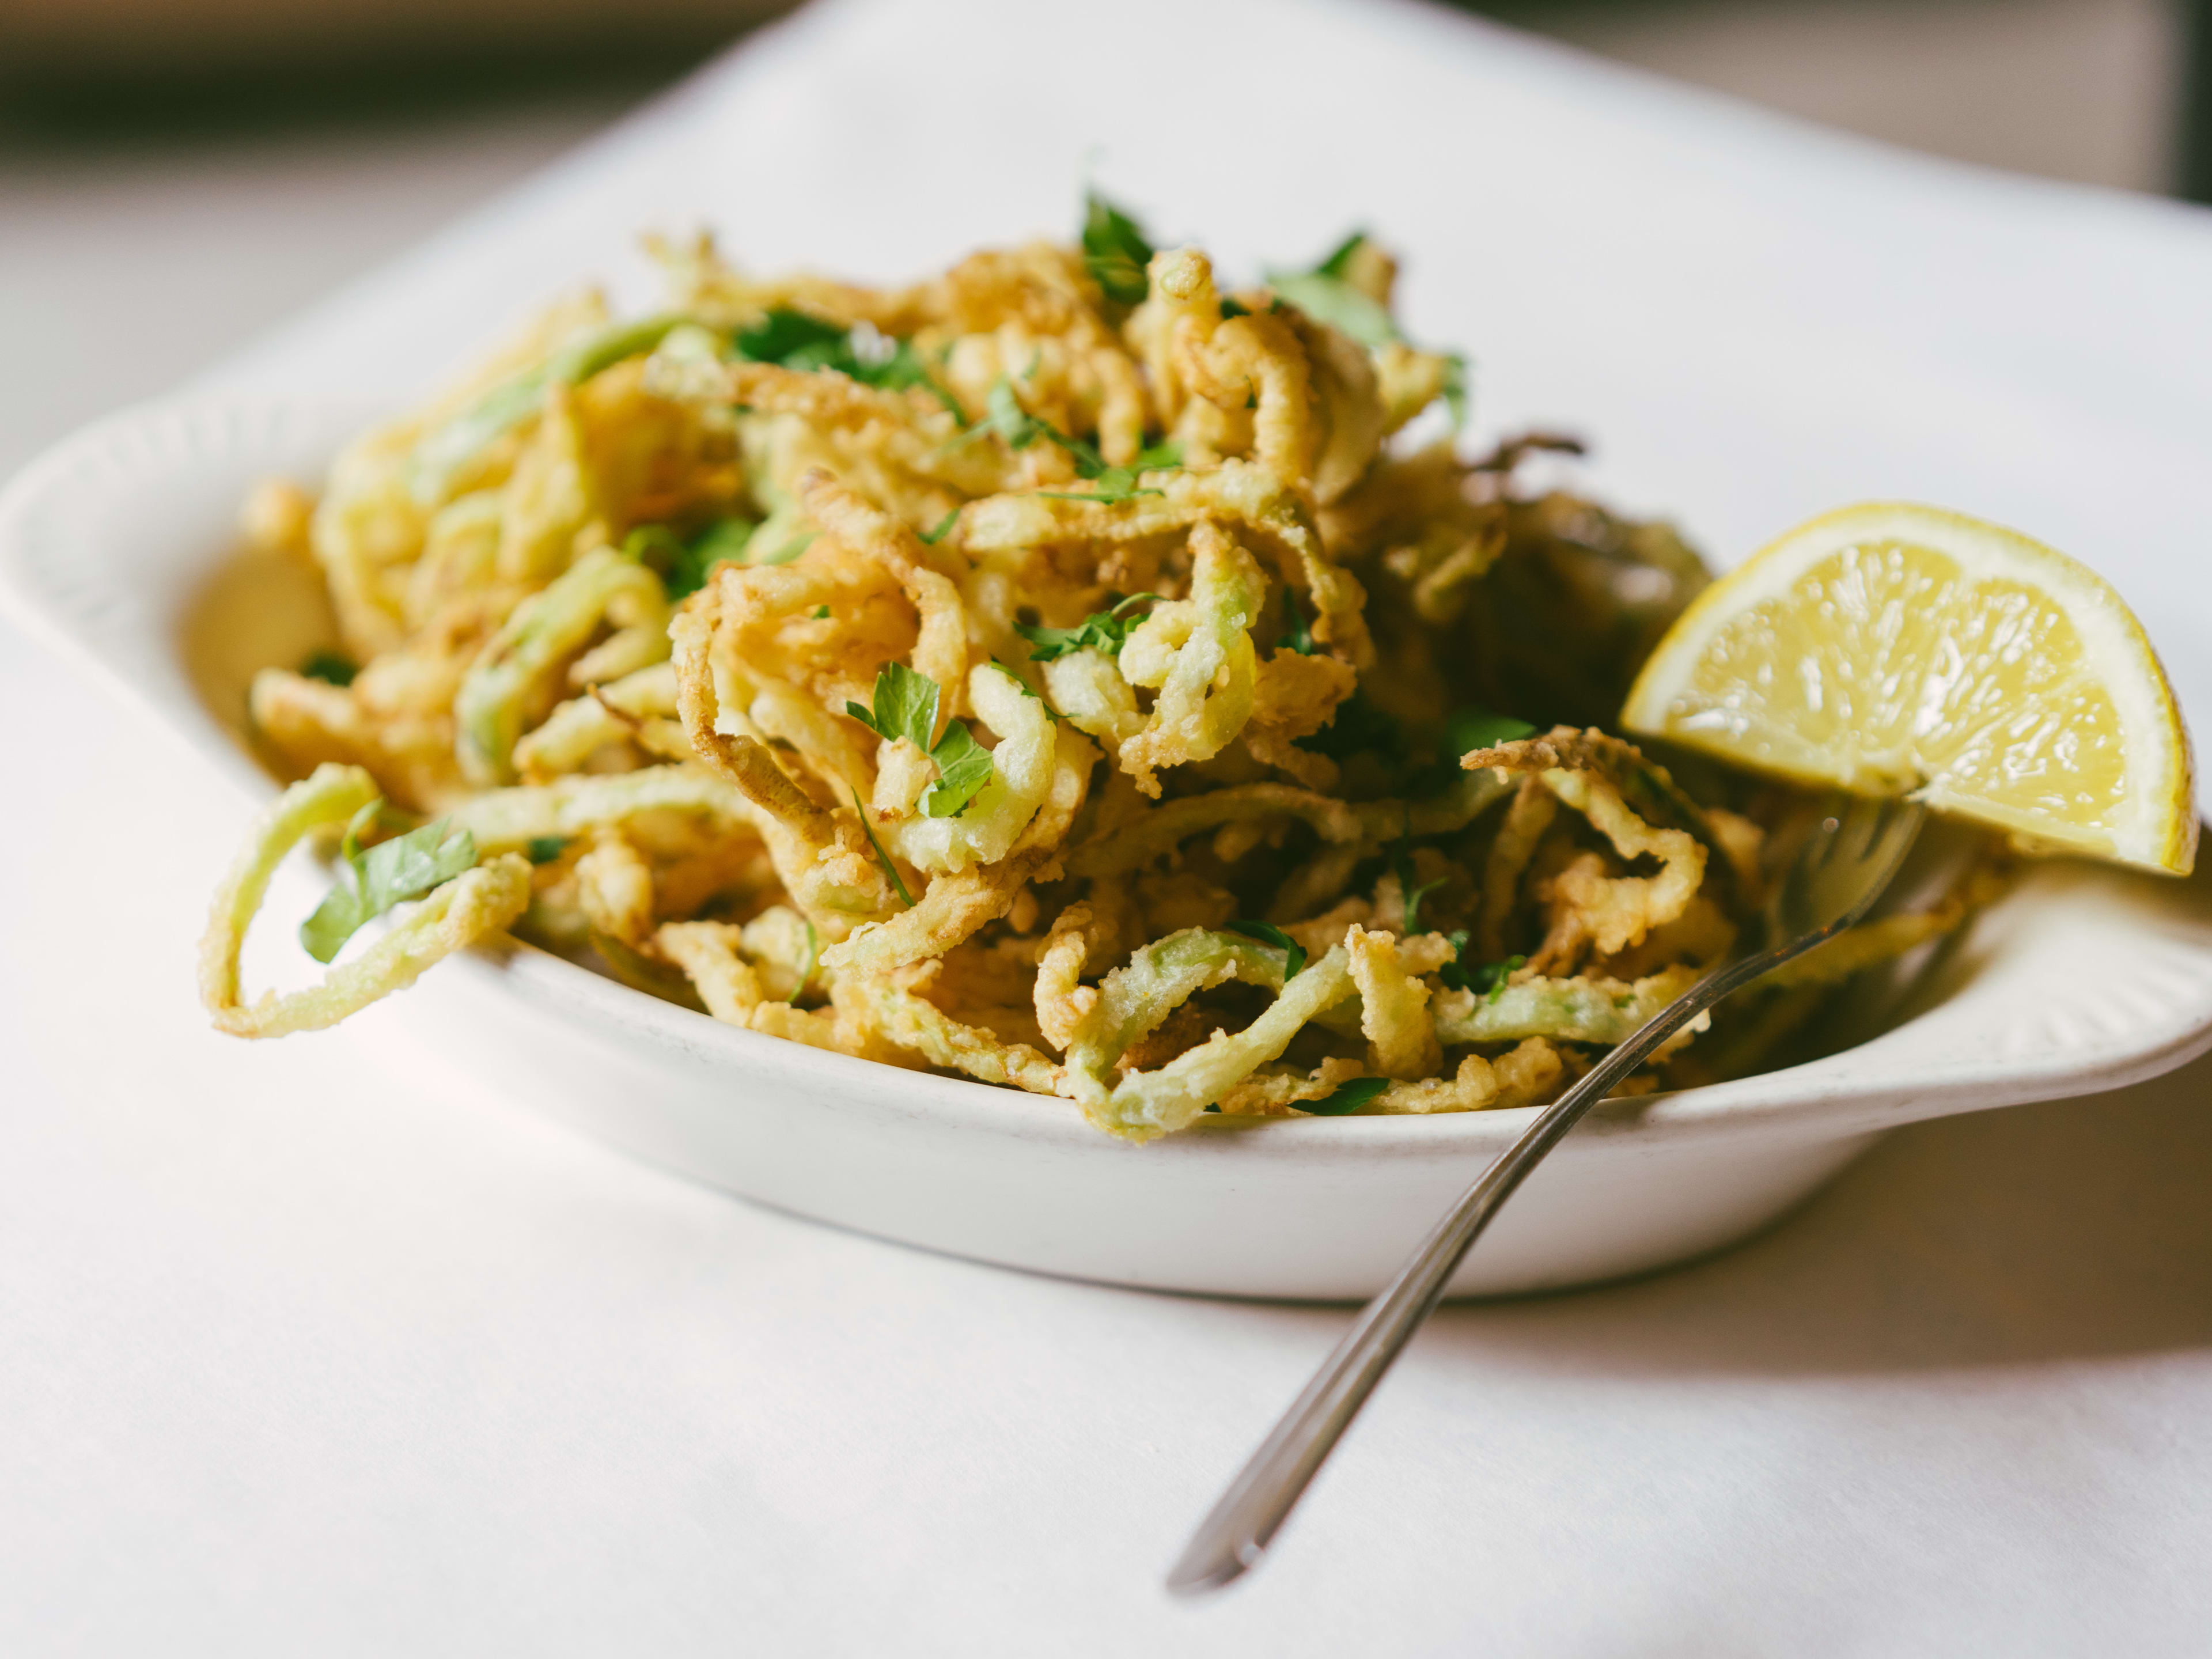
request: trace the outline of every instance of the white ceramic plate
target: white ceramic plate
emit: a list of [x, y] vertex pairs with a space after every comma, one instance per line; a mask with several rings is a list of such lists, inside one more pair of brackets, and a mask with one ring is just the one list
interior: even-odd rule
[[[1921, 495], [2023, 525], [2118, 578], [2177, 665], [2185, 706], [2204, 716], [2212, 610], [2183, 558], [2203, 545], [2206, 507], [2186, 483], [2212, 443], [2212, 235], [2172, 210], [1924, 167], [1598, 68], [1470, 24], [1401, 7], [1130, 2], [1103, 31], [1093, 9], [977, 0], [926, 8], [848, 0], [811, 12], [513, 198], [161, 404], [102, 422], [33, 464], [0, 498], [0, 591], [31, 626], [258, 795], [270, 789], [228, 732], [247, 665], [291, 655], [283, 609], [241, 605], [228, 529], [245, 488], [270, 471], [310, 477], [370, 411], [398, 404], [537, 297], [621, 263], [613, 254], [639, 227], [738, 226], [753, 264], [805, 260], [889, 276], [1065, 218], [1085, 146], [1114, 137], [1113, 179], [1164, 228], [1198, 227], [1231, 260], [1297, 256], [1363, 218], [1409, 252], [1409, 314], [1425, 336], [1477, 344], [1492, 425], [1569, 417], [1607, 441], [1600, 485], [1641, 507], [1666, 502], [1727, 563], [1787, 522], [1855, 495]], [[1212, 1126], [1140, 1149], [1108, 1141], [1060, 1103], [882, 1068], [720, 1026], [526, 948], [453, 962], [395, 1003], [410, 1040], [513, 1097], [638, 1154], [768, 1202], [897, 1239], [1041, 1270], [1162, 1287], [1273, 1296], [1360, 1296], [1379, 1285], [1453, 1193], [1520, 1130], [1526, 1113]], [[2120, 1085], [2212, 1047], [2212, 888], [2053, 865], [1986, 916], [1917, 990], [1913, 1014], [1865, 1045], [1791, 1071], [1603, 1110], [1547, 1162], [1454, 1282], [1462, 1294], [1557, 1286], [1638, 1270], [1721, 1245], [1780, 1213], [1888, 1127], [1933, 1115]], [[1207, 62], [1236, 52], [1268, 99], [1332, 118], [1273, 123], [1255, 150], [1252, 107], [1209, 94]], [[956, 73], [994, 89], [988, 100], [921, 97]]]
[[[1376, 1289], [1451, 1193], [1517, 1133], [1528, 1112], [1213, 1125], [1133, 1149], [1089, 1128], [1072, 1105], [951, 1079], [929, 1079], [738, 1030], [629, 990], [544, 951], [523, 946], [454, 959], [397, 1001], [406, 1032], [433, 1058], [625, 1149], [757, 1199], [884, 1236], [1025, 1267], [1170, 1288], [1276, 1296], [1347, 1297]], [[1462, 1293], [1524, 1290], [1619, 1275], [1717, 1247], [1775, 1216], [1835, 1171], [1882, 1128], [1926, 1116], [2111, 1087], [2176, 1065], [2212, 1042], [2212, 883], [2173, 884], [2078, 866], [2051, 866], [1990, 913], [1914, 994], [1921, 1011], [1871, 1042], [1813, 1064], [1717, 1087], [1606, 1108], [1550, 1158], [1454, 1281]], [[91, 671], [260, 797], [272, 791], [234, 735], [250, 667], [302, 654], [314, 619], [257, 599], [282, 573], [228, 561], [237, 501], [256, 477], [313, 475], [359, 414], [191, 402], [130, 413], [78, 435], [31, 467], [0, 500], [0, 578], [19, 613]]]

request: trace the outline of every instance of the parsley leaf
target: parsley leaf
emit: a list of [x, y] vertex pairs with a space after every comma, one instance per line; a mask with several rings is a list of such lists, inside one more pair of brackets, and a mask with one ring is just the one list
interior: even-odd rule
[[341, 848], [338, 882], [300, 929], [301, 943], [318, 963], [329, 963], [358, 928], [400, 903], [419, 897], [477, 865], [477, 850], [472, 835], [465, 830], [447, 836], [448, 821], [441, 819], [363, 851], [359, 847], [359, 836], [373, 826], [384, 805], [380, 799], [362, 808], [348, 825]]
[[872, 696], [872, 708], [848, 701], [845, 711], [888, 741], [904, 738], [926, 752], [939, 766], [939, 776], [925, 793], [920, 804], [926, 817], [957, 817], [991, 778], [993, 764], [989, 750], [976, 742], [963, 722], [952, 720], [933, 747], [931, 741], [941, 702], [941, 689], [936, 681], [902, 664], [892, 662], [880, 667]]
[[959, 518], [961, 509], [956, 508], [945, 514], [932, 531], [919, 533], [919, 538], [925, 544], [934, 545], [941, 541]]
[[1015, 631], [1031, 644], [1030, 660], [1039, 662], [1052, 661], [1073, 651], [1086, 647], [1097, 648], [1109, 656], [1117, 655], [1137, 622], [1136, 609], [1159, 598], [1150, 592], [1126, 597], [1109, 592], [1109, 598], [1115, 602], [1108, 611], [1091, 613], [1073, 629], [1015, 623]]
[[848, 329], [796, 310], [781, 308], [767, 312], [760, 320], [738, 331], [733, 340], [740, 358], [805, 372], [835, 371], [857, 381], [880, 389], [897, 391], [919, 386], [927, 390], [957, 418], [965, 418], [957, 400], [933, 378], [909, 338], [886, 337], [865, 325]]
[[1085, 192], [1085, 219], [1081, 239], [1087, 268], [1109, 301], [1133, 307], [1144, 301], [1148, 291], [1147, 267], [1154, 252], [1134, 219], [1092, 191]]
[[1529, 723], [1473, 704], [1455, 708], [1447, 718], [1445, 728], [1446, 757], [1455, 768], [1459, 757], [1476, 750], [1486, 748], [1532, 735], [1536, 728]]
[[672, 561], [666, 579], [666, 591], [671, 599], [681, 599], [703, 586], [720, 563], [742, 562], [757, 524], [751, 520], [732, 516], [716, 520], [697, 534]]
[[971, 429], [971, 433], [993, 432], [1016, 452], [1026, 448], [1048, 429], [1045, 423], [1029, 415], [1019, 404], [1009, 379], [1002, 374], [993, 385], [987, 394], [985, 416]]
[[1374, 704], [1362, 690], [1357, 689], [1336, 707], [1332, 721], [1312, 734], [1295, 740], [1298, 747], [1341, 761], [1358, 753], [1373, 752], [1394, 765], [1403, 759], [1407, 746], [1406, 734], [1397, 721]]
[[754, 520], [731, 515], [712, 522], [686, 542], [664, 524], [635, 527], [623, 540], [624, 556], [642, 562], [662, 574], [665, 591], [672, 600], [683, 599], [706, 585], [716, 568], [726, 562], [744, 562], [750, 541], [757, 526]]
[[1469, 365], [1466, 354], [1455, 351], [1443, 354], [1445, 370], [1441, 395], [1446, 405], [1455, 433], [1463, 429], [1468, 416], [1470, 398], [1468, 384]]
[[925, 817], [954, 817], [963, 811], [994, 775], [991, 752], [975, 741], [963, 722], [956, 720], [948, 725], [944, 737], [930, 754], [939, 768], [939, 777], [924, 793], [920, 803]]
[[[854, 805], [866, 836], [881, 866], [888, 877], [897, 896], [908, 908], [913, 908], [915, 901], [878, 839], [866, 808], [854, 787], [852, 791]], [[848, 709], [855, 706], [848, 703]]]
[[1321, 1100], [1297, 1103], [1297, 1109], [1306, 1114], [1319, 1115], [1338, 1115], [1349, 1114], [1369, 1103], [1388, 1087], [1389, 1079], [1380, 1078], [1358, 1078], [1348, 1081]]
[[358, 672], [358, 666], [349, 657], [335, 650], [325, 648], [311, 652], [301, 664], [298, 672], [303, 676], [343, 688], [350, 685]]
[[810, 619], [817, 620], [830, 619], [832, 611], [828, 605], [824, 604], [817, 606], [815, 610], [809, 613]]
[[1276, 642], [1277, 649], [1287, 648], [1303, 655], [1313, 655], [1316, 649], [1315, 641], [1290, 588], [1286, 585], [1283, 596], [1283, 608], [1288, 629]]
[[848, 700], [845, 711], [888, 741], [905, 738], [926, 753], [931, 750], [942, 691], [937, 681], [901, 663], [887, 662], [881, 666], [873, 688], [872, 708]]
[[1042, 496], [1115, 505], [1139, 496], [1163, 496], [1163, 490], [1138, 487], [1140, 477], [1147, 471], [1180, 467], [1182, 452], [1181, 443], [1170, 440], [1146, 448], [1129, 466], [1106, 466], [1091, 445], [1065, 438], [1045, 423], [1038, 422], [1045, 434], [1074, 458], [1079, 477], [1095, 483], [1096, 489], [1087, 492], [1038, 491]]
[[994, 659], [991, 665], [1012, 681], [1017, 690], [1026, 698], [1040, 702], [1048, 720], [1055, 723], [1066, 724], [1067, 717], [1054, 708], [1018, 672], [1001, 660]]
[[836, 366], [839, 356], [851, 353], [848, 329], [793, 309], [780, 308], [769, 311], [757, 321], [736, 331], [734, 343], [739, 356], [748, 361], [772, 363], [792, 369], [813, 370]]
[[1269, 273], [1268, 282], [1278, 295], [1316, 321], [1332, 327], [1358, 343], [1374, 349], [1401, 341], [1403, 337], [1385, 307], [1346, 279], [1352, 261], [1367, 238], [1364, 232], [1355, 232], [1314, 268], [1307, 271]]
[[1412, 844], [1409, 838], [1402, 838], [1393, 846], [1393, 869], [1400, 882], [1402, 898], [1402, 933], [1409, 937], [1420, 931], [1417, 924], [1420, 902], [1428, 892], [1444, 884], [1447, 878], [1441, 877], [1426, 884], [1416, 885]]
[[823, 369], [833, 368], [841, 355], [852, 351], [852, 331], [795, 310], [775, 310], [737, 331], [737, 354], [749, 362], [775, 362], [786, 369]]
[[1347, 277], [1352, 260], [1369, 238], [1365, 230], [1354, 230], [1344, 240], [1314, 268], [1313, 274], [1342, 280]]
[[1495, 1003], [1503, 994], [1510, 975], [1527, 964], [1527, 957], [1517, 954], [1501, 960], [1469, 969], [1463, 964], [1463, 955], [1469, 936], [1465, 930], [1455, 930], [1447, 937], [1454, 948], [1455, 958], [1438, 970], [1438, 978], [1449, 988], [1468, 990], [1487, 1003]]
[[525, 844], [525, 854], [532, 864], [540, 866], [554, 861], [561, 856], [574, 837], [554, 835], [531, 837]]
[[1219, 301], [1218, 307], [1221, 319], [1226, 320], [1251, 314], [1248, 307], [1232, 297], [1224, 297]]
[[1282, 930], [1262, 921], [1236, 921], [1227, 924], [1228, 931], [1285, 952], [1285, 981], [1294, 978], [1305, 964], [1308, 958], [1306, 951]]
[[1181, 443], [1170, 439], [1144, 449], [1128, 466], [1109, 466], [1094, 444], [1063, 433], [1051, 423], [1024, 410], [1019, 404], [1010, 380], [1002, 374], [987, 395], [987, 415], [963, 435], [971, 436], [988, 432], [997, 434], [1012, 450], [1020, 451], [1042, 438], [1071, 456], [1079, 478], [1095, 483], [1097, 489], [1086, 492], [1039, 491], [1039, 495], [1052, 498], [1115, 504], [1139, 495], [1160, 495], [1159, 489], [1137, 487], [1144, 472], [1179, 467], [1182, 453]]
[[[1332, 327], [1358, 343], [1375, 350], [1405, 338], [1387, 308], [1348, 280], [1352, 261], [1368, 238], [1364, 232], [1354, 232], [1310, 271], [1270, 273], [1268, 282], [1278, 295], [1316, 321]], [[1468, 410], [1468, 361], [1463, 353], [1443, 353], [1445, 368], [1441, 393], [1455, 433], [1465, 426]]]

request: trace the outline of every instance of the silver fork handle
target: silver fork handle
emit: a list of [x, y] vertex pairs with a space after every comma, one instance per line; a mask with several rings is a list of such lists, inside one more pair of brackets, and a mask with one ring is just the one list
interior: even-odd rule
[[1468, 1188], [1389, 1286], [1376, 1297], [1199, 1527], [1166, 1580], [1171, 1592], [1194, 1594], [1232, 1581], [1257, 1561], [1321, 1465], [1406, 1344], [1434, 1310], [1455, 1269], [1497, 1212], [1534, 1166], [1595, 1103], [1666, 1041], [1724, 998], [1829, 936], [1826, 928], [1730, 964], [1704, 979], [1649, 1021], [1536, 1117], [1516, 1141]]

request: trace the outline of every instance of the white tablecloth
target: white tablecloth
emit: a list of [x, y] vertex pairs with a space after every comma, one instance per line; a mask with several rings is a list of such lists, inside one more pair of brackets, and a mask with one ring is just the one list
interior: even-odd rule
[[[237, 799], [10, 633], [0, 632], [6, 787], [0, 854], [0, 1651], [11, 1655], [1472, 1653], [1506, 1655], [2195, 1654], [2212, 1647], [2212, 1060], [2118, 1095], [1938, 1122], [1898, 1133], [1768, 1237], [1698, 1267], [1585, 1294], [1446, 1311], [1405, 1358], [1260, 1573], [1211, 1602], [1171, 1604], [1157, 1585], [1187, 1529], [1342, 1328], [1342, 1310], [1217, 1304], [1046, 1280], [898, 1249], [764, 1212], [624, 1161], [477, 1092], [386, 1067], [375, 1012], [331, 1036], [249, 1047], [208, 1033], [189, 993], [194, 936], [244, 815]], [[35, 432], [65, 392], [0, 386], [16, 430]], [[53, 325], [89, 326], [88, 313], [52, 284]], [[0, 233], [0, 282], [27, 258]]]

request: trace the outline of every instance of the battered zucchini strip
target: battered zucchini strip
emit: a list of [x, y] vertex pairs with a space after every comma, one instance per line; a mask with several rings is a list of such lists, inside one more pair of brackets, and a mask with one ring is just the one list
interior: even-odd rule
[[1306, 822], [1328, 842], [1358, 843], [1365, 834], [1361, 815], [1346, 803], [1307, 790], [1279, 784], [1250, 784], [1169, 800], [1146, 811], [1133, 823], [1075, 848], [1065, 861], [1070, 875], [1100, 877], [1142, 868], [1190, 837], [1230, 823], [1286, 816]]
[[1493, 1061], [1471, 1054], [1462, 1058], [1454, 1075], [1394, 1083], [1382, 1091], [1365, 1109], [1378, 1115], [1413, 1115], [1510, 1109], [1531, 1104], [1547, 1096], [1559, 1081], [1565, 1067], [1557, 1050], [1544, 1038], [1528, 1038]]
[[281, 995], [268, 992], [251, 1006], [242, 1003], [238, 966], [244, 939], [276, 866], [300, 840], [315, 830], [343, 824], [379, 798], [375, 782], [362, 769], [328, 764], [285, 791], [268, 811], [216, 895], [199, 953], [200, 995], [217, 1029], [240, 1037], [267, 1037], [325, 1028], [413, 981], [447, 955], [508, 927], [528, 905], [531, 888], [530, 865], [521, 857], [502, 854], [441, 884], [413, 906], [359, 958], [331, 969], [313, 989]]
[[454, 698], [457, 757], [465, 776], [479, 786], [511, 782], [516, 774], [512, 757], [533, 698], [542, 696], [550, 678], [565, 659], [583, 647], [605, 620], [637, 643], [625, 672], [667, 657], [669, 609], [660, 580], [652, 571], [612, 548], [599, 547], [586, 554], [544, 590], [520, 603], [462, 681]]
[[1107, 1075], [1129, 1047], [1157, 1028], [1196, 991], [1236, 980], [1278, 991], [1285, 985], [1285, 953], [1241, 936], [1193, 928], [1170, 935], [1137, 950], [1127, 963], [1109, 973], [1097, 988], [1097, 999], [1080, 1019], [1067, 1045], [1066, 1091], [1090, 1109], [1101, 1106], [1110, 1091]]
[[415, 500], [427, 507], [448, 499], [453, 482], [497, 441], [538, 413], [550, 388], [577, 385], [624, 359], [649, 353], [672, 329], [686, 320], [680, 314], [663, 314], [605, 328], [558, 349], [538, 363], [495, 385], [464, 410], [426, 434], [415, 445], [409, 462], [408, 487]]
[[[1352, 990], [1346, 951], [1339, 945], [1289, 981], [1272, 1005], [1240, 1033], [1220, 1032], [1155, 1071], [1127, 1073], [1101, 1101], [1088, 1085], [1097, 1079], [1092, 1072], [1072, 1090], [1094, 1123], [1131, 1139], [1145, 1140], [1185, 1127], [1217, 1097], [1264, 1064], [1278, 1059], [1305, 1024]], [[1071, 1050], [1068, 1079], [1074, 1083], [1076, 1054]]]
[[868, 975], [852, 980], [854, 994], [867, 1003], [880, 1033], [892, 1042], [918, 1053], [934, 1065], [961, 1071], [986, 1083], [1009, 1084], [1036, 1094], [1058, 1093], [1063, 1069], [1026, 1044], [1004, 1042], [986, 1030], [960, 1022], [887, 975]]
[[580, 769], [602, 751], [624, 743], [665, 759], [690, 759], [690, 749], [676, 720], [676, 683], [672, 668], [665, 661], [626, 675], [608, 685], [592, 685], [586, 695], [559, 703], [544, 721], [518, 740], [512, 755], [514, 765], [526, 781], [539, 782]]
[[535, 841], [565, 841], [654, 811], [672, 811], [708, 816], [737, 834], [756, 834], [763, 815], [742, 793], [720, 778], [696, 765], [667, 765], [611, 775], [573, 775], [544, 784], [483, 792], [456, 806], [449, 816], [454, 826], [472, 832], [480, 848], [494, 851], [521, 850]]
[[[1632, 982], [1589, 977], [1560, 979], [1534, 976], [1510, 981], [1488, 995], [1463, 989], [1439, 993], [1435, 1002], [1437, 1036], [1447, 1046], [1542, 1037], [1609, 1046], [1623, 1041], [1701, 978], [1705, 970], [1695, 964], [1683, 964]], [[1687, 1030], [1699, 1032], [1709, 1025], [1710, 1015], [1701, 1015]]]
[[1153, 710], [1143, 728], [1119, 745], [1117, 762], [1150, 797], [1160, 795], [1155, 769], [1212, 758], [1234, 739], [1253, 713], [1258, 659], [1248, 630], [1258, 614], [1264, 581], [1249, 556], [1212, 523], [1202, 520], [1193, 529], [1194, 580], [1189, 600], [1160, 603], [1131, 634], [1119, 653], [1117, 666], [1127, 684], [1157, 690]]

